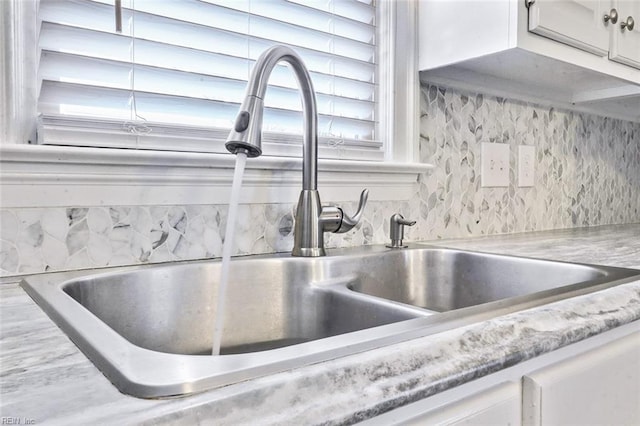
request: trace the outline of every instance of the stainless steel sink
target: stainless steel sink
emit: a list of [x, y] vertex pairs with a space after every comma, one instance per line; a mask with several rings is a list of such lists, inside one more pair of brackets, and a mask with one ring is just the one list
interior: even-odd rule
[[330, 251], [329, 256], [318, 258], [295, 258], [288, 255], [254, 256], [233, 259], [227, 296], [221, 356], [210, 356], [220, 263], [215, 260], [111, 269], [107, 272], [85, 271], [46, 274], [29, 277], [21, 282], [24, 288], [110, 380], [123, 392], [142, 397], [181, 395], [379, 347], [627, 282], [640, 273], [635, 270], [494, 255], [416, 245], [407, 249], [393, 250], [378, 246]]
[[439, 312], [469, 307], [508, 298], [527, 295], [576, 283], [601, 281], [613, 277], [616, 271], [609, 268], [522, 258], [441, 249], [439, 250], [413, 250], [399, 251], [389, 254], [390, 259], [393, 255], [397, 259], [382, 267], [376, 267], [360, 272], [357, 279], [347, 285], [351, 290]]
[[[400, 306], [395, 306], [383, 301], [365, 300], [332, 290], [346, 280], [340, 279], [323, 282], [313, 278], [321, 276], [325, 273], [309, 263], [282, 258], [242, 259], [232, 263], [231, 282], [227, 294], [221, 354], [246, 353], [272, 349], [414, 318], [420, 316], [420, 312]], [[219, 263], [211, 262], [160, 266], [144, 270], [109, 273], [71, 280], [62, 286], [62, 290], [131, 343], [149, 350], [177, 354], [198, 355], [210, 355], [212, 346], [212, 328], [215, 320], [217, 281], [219, 274]]]

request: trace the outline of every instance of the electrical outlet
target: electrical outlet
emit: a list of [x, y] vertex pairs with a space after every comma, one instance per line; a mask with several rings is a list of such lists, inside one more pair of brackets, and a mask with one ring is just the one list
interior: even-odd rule
[[535, 147], [528, 145], [519, 145], [518, 150], [518, 187], [533, 187], [535, 182]]
[[509, 184], [509, 145], [497, 143], [482, 143], [481, 152], [481, 182], [482, 187], [507, 187]]

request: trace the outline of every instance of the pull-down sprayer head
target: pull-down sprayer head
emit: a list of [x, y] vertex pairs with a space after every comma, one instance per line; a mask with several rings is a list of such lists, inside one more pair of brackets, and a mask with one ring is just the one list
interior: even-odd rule
[[263, 100], [255, 95], [248, 92], [241, 106], [233, 128], [229, 134], [226, 141], [225, 146], [231, 153], [236, 154], [240, 151], [244, 151], [249, 158], [257, 157], [262, 154], [261, 143], [261, 139], [263, 116]]

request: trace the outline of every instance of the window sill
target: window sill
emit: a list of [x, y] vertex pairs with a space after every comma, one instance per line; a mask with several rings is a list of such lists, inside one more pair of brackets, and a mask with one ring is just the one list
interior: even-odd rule
[[[3, 208], [38, 207], [137, 205], [227, 204], [235, 165], [235, 156], [220, 154], [85, 148], [4, 144], [0, 149], [1, 202]], [[356, 201], [362, 188], [370, 188], [370, 200], [403, 201], [411, 199], [415, 194], [418, 175], [434, 168], [430, 164], [353, 161], [340, 160], [318, 160], [318, 187], [324, 202]], [[301, 158], [263, 157], [248, 160], [244, 177], [241, 203], [296, 203], [301, 186]]]

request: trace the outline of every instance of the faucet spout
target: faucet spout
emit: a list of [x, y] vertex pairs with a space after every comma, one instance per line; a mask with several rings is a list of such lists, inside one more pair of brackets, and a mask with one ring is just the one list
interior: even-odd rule
[[314, 89], [309, 73], [302, 60], [293, 50], [285, 46], [277, 45], [264, 52], [258, 59], [253, 69], [247, 87], [244, 99], [234, 125], [227, 139], [225, 146], [232, 153], [244, 152], [249, 157], [256, 157], [262, 154], [261, 137], [264, 103], [268, 80], [275, 66], [280, 62], [288, 63], [295, 74], [302, 97], [304, 127], [303, 144], [302, 190], [298, 202], [295, 219], [293, 256], [315, 257], [325, 255], [323, 233], [328, 232], [345, 232], [356, 226], [367, 198], [367, 192], [363, 193], [358, 213], [353, 217], [346, 216], [341, 209], [334, 206], [322, 207], [317, 189], [317, 164], [318, 148], [317, 107]]
[[296, 77], [302, 96], [304, 130], [303, 137], [303, 190], [317, 190], [317, 153], [318, 149], [317, 124], [317, 107], [314, 89], [309, 73], [302, 60], [296, 52], [286, 46], [276, 45], [263, 53], [258, 59], [252, 71], [245, 94], [245, 98], [242, 104], [234, 126], [227, 139], [225, 146], [231, 153], [236, 153], [238, 149], [245, 148], [248, 152], [248, 157], [256, 157], [262, 154], [261, 143], [261, 135], [265, 94], [267, 89], [268, 80], [275, 66], [280, 62], [285, 62], [290, 65]]

